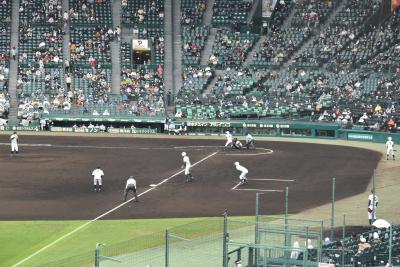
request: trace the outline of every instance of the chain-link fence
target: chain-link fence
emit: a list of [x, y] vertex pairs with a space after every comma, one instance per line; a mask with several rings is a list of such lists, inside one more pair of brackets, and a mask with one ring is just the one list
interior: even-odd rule
[[166, 243], [166, 266], [187, 267], [185, 266], [200, 267], [206, 266], [213, 267], [218, 267], [222, 265], [223, 255], [223, 218], [214, 218], [184, 225], [167, 230], [166, 235], [167, 238]]
[[107, 267], [112, 267], [116, 266], [120, 267], [127, 266], [164, 266], [165, 250], [165, 232], [159, 232], [150, 235], [142, 236], [138, 238], [123, 242], [111, 245], [103, 244], [98, 244], [96, 251], [96, 258], [95, 262], [96, 266]]
[[223, 218], [211, 218], [169, 229], [165, 231], [153, 234], [113, 245], [97, 244], [95, 259], [95, 266], [106, 267], [141, 266], [162, 267], [167, 266], [194, 266], [192, 267], [201, 266], [221, 266], [222, 261], [223, 233]]

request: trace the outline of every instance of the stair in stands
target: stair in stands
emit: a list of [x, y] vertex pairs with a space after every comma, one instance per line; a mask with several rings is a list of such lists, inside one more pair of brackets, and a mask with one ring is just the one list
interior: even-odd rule
[[[165, 92], [172, 91], [172, 95], [173, 97], [178, 90], [175, 90], [173, 82], [174, 81], [173, 74], [173, 68], [174, 70], [173, 61], [173, 53], [172, 44], [173, 40], [172, 17], [172, 0], [165, 0], [164, 11], [164, 38], [165, 44], [164, 51], [165, 49], [164, 60], [164, 84]], [[175, 101], [172, 99], [172, 103]], [[167, 102], [165, 98], [165, 103]]]
[[254, 54], [259, 51], [262, 43], [266, 40], [266, 36], [264, 35], [263, 34], [253, 46], [251, 50], [247, 55], [246, 59], [244, 63], [247, 65], [249, 65], [253, 62]]
[[[8, 117], [10, 121], [16, 121], [18, 113], [18, 105], [16, 88], [18, 72], [18, 60], [14, 60], [10, 58], [9, 84], [10, 104], [10, 112]], [[11, 38], [11, 43], [10, 48], [14, 47], [18, 48], [19, 30], [19, 0], [13, 0], [12, 3]]]
[[252, 4], [252, 6], [248, 14], [246, 21], [248, 24], [252, 21], [253, 21], [254, 16], [258, 7], [261, 6], [260, 0], [254, 0]]
[[180, 89], [182, 82], [182, 52], [181, 29], [181, 0], [173, 0], [173, 6], [172, 4], [173, 14], [174, 14], [172, 18], [173, 27], [174, 35], [173, 43], [173, 47], [174, 53], [173, 51], [174, 58], [173, 56], [174, 64], [174, 73], [173, 71], [174, 79], [174, 87], [176, 91], [176, 94], [179, 89]]
[[221, 70], [215, 70], [213, 79], [211, 81], [207, 86], [207, 87], [202, 94], [204, 96], [202, 97], [207, 97], [207, 95], [209, 95], [212, 91], [212, 90], [214, 87], [217, 81], [219, 76], [222, 76], [220, 75], [224, 72]]
[[[319, 38], [319, 33], [321, 28], [322, 29], [327, 28], [334, 20], [336, 16], [343, 8], [346, 1], [342, 0], [336, 8], [331, 13], [325, 21], [325, 22], [320, 25], [318, 29], [315, 29], [312, 36], [305, 42], [304, 42], [298, 50], [294, 52], [290, 59], [284, 64], [282, 66], [283, 70], [289, 67], [292, 62], [292, 60], [296, 58], [304, 52], [305, 48], [306, 48], [313, 42], [314, 42], [315, 38]], [[296, 8], [292, 9], [295, 10], [295, 9]]]
[[[70, 34], [69, 21], [68, 24], [63, 29], [64, 33], [63, 40], [63, 57], [65, 63], [65, 60], [70, 60], [70, 51], [69, 47], [70, 41]], [[69, 12], [69, 1], [67, 0], [63, 0], [62, 3], [62, 14], [65, 11]], [[66, 88], [66, 85], [63, 86]], [[65, 65], [64, 66], [65, 68]]]
[[217, 30], [216, 28], [211, 28], [210, 33], [207, 40], [204, 48], [202, 52], [200, 61], [200, 65], [208, 65], [210, 54], [211, 56], [212, 51], [212, 47], [215, 41]]
[[[121, 51], [120, 50], [121, 44], [120, 40], [115, 39], [110, 45], [112, 57], [112, 72], [111, 81], [112, 93], [115, 94], [120, 94], [121, 69], [121, 63], [120, 59], [121, 55], [120, 56]], [[114, 1], [112, 6], [112, 10], [113, 22], [114, 29], [121, 26], [121, 1]]]
[[210, 32], [203, 50], [201, 53], [200, 64], [202, 66], [207, 65], [209, 61], [209, 58], [212, 52], [212, 46], [215, 40], [216, 31], [218, 31], [214, 28], [212, 28], [212, 24], [213, 8], [215, 0], [211, 0], [207, 1], [207, 7], [205, 12], [203, 16], [203, 25], [211, 27], [210, 28]]
[[207, 7], [205, 12], [203, 16], [203, 25], [210, 26], [210, 28], [212, 23], [213, 7], [215, 0], [210, 0], [208, 1], [207, 2]]

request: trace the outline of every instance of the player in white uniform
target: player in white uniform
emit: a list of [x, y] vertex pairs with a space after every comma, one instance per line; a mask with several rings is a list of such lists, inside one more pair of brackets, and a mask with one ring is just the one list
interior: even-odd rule
[[394, 147], [394, 142], [392, 141], [392, 137], [388, 137], [388, 139], [386, 143], [387, 152], [386, 150], [387, 161], [388, 159], [389, 161], [389, 154], [391, 154], [393, 159], [394, 160], [395, 160]]
[[104, 176], [104, 172], [99, 168], [101, 167], [97, 167], [92, 173], [92, 175], [94, 179], [94, 191], [96, 192], [101, 191], [102, 187], [102, 177]]
[[247, 179], [246, 175], [248, 174], [248, 169], [241, 165], [240, 164], [239, 162], [235, 162], [234, 165], [236, 166], [236, 170], [240, 171], [241, 173], [239, 177], [240, 180], [240, 184], [243, 185], [247, 183]]
[[371, 190], [371, 193], [368, 198], [368, 214], [369, 224], [371, 225], [376, 219], [376, 211], [378, 203], [379, 200], [377, 195], [375, 193], [375, 201], [374, 198], [374, 192], [375, 191]]
[[187, 156], [186, 152], [182, 152], [182, 154], [181, 154], [183, 158], [183, 164], [182, 168], [185, 168], [184, 172], [185, 176], [185, 182], [190, 182], [194, 180], [194, 179], [191, 173], [191, 165], [189, 157]]
[[245, 136], [246, 144], [247, 149], [253, 148], [254, 149], [255, 149], [254, 140], [254, 139], [250, 133], [247, 133], [246, 138]]
[[12, 155], [15, 151], [15, 153], [19, 153], [18, 146], [18, 137], [17, 132], [15, 132], [11, 135], [10, 139], [11, 145], [11, 153]]
[[232, 147], [232, 136], [229, 131], [228, 132], [227, 130], [225, 135], [227, 142], [226, 140], [225, 148], [228, 147]]
[[134, 201], [136, 202], [140, 202], [139, 201], [137, 193], [137, 185], [136, 180], [132, 177], [134, 176], [130, 176], [127, 180], [126, 185], [124, 192], [124, 201], [122, 202], [126, 202], [128, 193], [130, 191], [132, 191], [135, 199]]

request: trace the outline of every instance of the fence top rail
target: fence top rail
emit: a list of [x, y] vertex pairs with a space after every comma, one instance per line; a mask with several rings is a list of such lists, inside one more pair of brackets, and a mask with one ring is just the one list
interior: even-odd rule
[[276, 230], [262, 229], [257, 230], [264, 233], [279, 234], [288, 234], [303, 237], [307, 237], [309, 238], [316, 237], [317, 239], [321, 237], [321, 234], [318, 232], [312, 232], [294, 231], [286, 230], [288, 231], [282, 230]]
[[292, 224], [286, 224], [283, 222], [268, 222], [262, 221], [258, 222], [249, 220], [228, 219], [228, 229], [234, 229], [242, 227], [258, 226], [258, 229], [262, 229], [266, 231], [284, 231], [296, 233], [302, 232], [305, 234], [307, 233], [312, 234], [316, 234], [321, 235], [321, 231], [323, 230], [322, 224], [320, 225], [308, 225], [298, 224], [300, 225]]
[[248, 243], [233, 241], [228, 241], [227, 244], [229, 246], [248, 247], [259, 249], [273, 249], [288, 250], [293, 251], [291, 250], [296, 250], [300, 252], [304, 252], [308, 249], [304, 248], [297, 248], [286, 246], [274, 245], [266, 244], [262, 244]]
[[315, 223], [322, 224], [324, 220], [308, 219], [292, 217], [290, 216], [286, 218], [283, 216], [265, 215], [259, 215], [260, 217], [265, 218], [272, 220], [284, 220], [286, 219], [288, 221], [300, 221], [304, 222]]

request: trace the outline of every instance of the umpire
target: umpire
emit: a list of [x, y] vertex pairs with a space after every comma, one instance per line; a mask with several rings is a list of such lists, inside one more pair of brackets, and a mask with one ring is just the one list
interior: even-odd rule
[[135, 199], [134, 201], [137, 202], [139, 202], [137, 194], [136, 185], [136, 180], [132, 177], [134, 176], [130, 176], [127, 181], [124, 193], [124, 202], [126, 202], [127, 196], [129, 191], [132, 191]]

